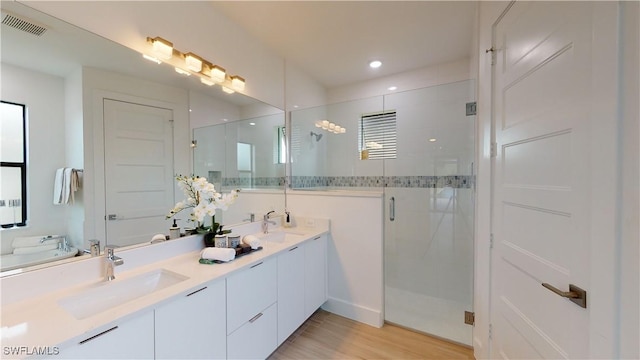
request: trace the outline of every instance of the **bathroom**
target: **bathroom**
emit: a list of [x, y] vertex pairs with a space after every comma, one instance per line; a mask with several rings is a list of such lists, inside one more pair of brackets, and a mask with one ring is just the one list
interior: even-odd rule
[[[358, 110], [361, 114], [395, 108], [392, 97], [424, 90], [446, 89], [441, 85], [466, 83], [464, 103], [482, 99], [483, 84], [478, 69], [482, 52], [474, 50], [487, 42], [473, 29], [504, 9], [498, 5], [465, 7], [467, 14], [468, 48], [467, 57], [328, 91], [291, 63], [285, 61], [260, 43], [223, 12], [208, 12], [210, 4], [195, 3], [185, 17], [202, 27], [199, 32], [226, 34], [216, 42], [203, 42], [183, 32], [170, 4], [156, 4], [149, 16], [135, 15], [144, 13], [133, 2], [110, 8], [98, 3], [77, 5], [34, 3], [28, 5], [141, 52], [147, 37], [161, 36], [170, 40], [181, 50], [195, 52], [213, 60], [248, 80], [244, 94], [257, 99], [256, 108], [265, 103], [276, 109], [291, 127], [292, 159], [295, 140], [305, 147], [298, 156], [313, 155], [318, 162], [326, 161], [320, 173], [305, 172], [302, 166], [310, 164], [293, 162], [290, 167], [276, 165], [279, 176], [368, 176], [375, 177], [396, 176], [478, 175], [490, 168], [485, 149], [489, 146], [484, 135], [486, 120], [467, 118], [462, 107], [462, 118], [471, 121], [471, 127], [463, 130], [467, 145], [471, 146], [469, 158], [456, 165], [458, 174], [443, 164], [443, 173], [394, 173], [392, 161], [360, 160], [354, 155], [353, 163], [340, 168], [327, 148], [341, 135], [324, 132], [322, 138], [308, 134], [321, 131], [313, 122], [326, 118], [317, 116], [296, 133], [306, 111], [332, 112], [319, 108], [327, 104], [354, 104], [360, 101], [372, 101], [375, 105]], [[72, 100], [88, 96], [82, 92], [86, 86], [106, 92], [121, 92], [128, 87], [139, 87], [146, 97], [172, 104], [174, 131], [173, 137], [174, 173], [192, 173], [192, 154], [205, 146], [194, 130], [212, 125], [219, 126], [227, 120], [255, 118], [255, 107], [237, 115], [232, 110], [213, 114], [209, 109], [212, 103], [206, 99], [199, 100], [196, 92], [176, 88], [186, 83], [184, 79], [177, 80], [174, 86], [156, 87], [130, 80], [126, 85], [117, 85], [113, 73], [160, 72], [167, 68], [139, 70], [133, 66], [125, 70], [87, 68], [62, 82], [59, 76], [41, 76], [33, 81], [53, 87], [53, 92], [43, 86], [33, 87], [44, 94], [31, 94], [45, 100], [40, 111], [47, 111], [50, 133], [31, 132], [29, 144], [49, 144], [52, 138], [60, 139], [64, 147], [33, 148], [29, 176], [34, 179], [51, 178], [56, 169], [67, 166], [85, 170], [82, 189], [77, 193], [75, 205], [59, 207], [51, 204], [51, 180], [40, 186], [33, 180], [30, 201], [43, 201], [39, 205], [31, 204], [28, 218], [44, 227], [3, 231], [2, 254], [6, 253], [13, 237], [43, 234], [66, 234], [71, 240], [98, 238], [105, 233], [104, 217], [110, 214], [105, 211], [104, 168], [96, 139], [101, 133], [97, 122], [76, 126], [99, 108], [85, 101], [83, 107], [75, 106]], [[313, 217], [330, 219], [333, 242], [329, 247], [329, 295], [332, 300], [325, 305], [328, 310], [377, 327], [384, 323], [386, 308], [385, 279], [390, 268], [385, 262], [388, 232], [399, 230], [392, 227], [407, 220], [400, 200], [412, 196], [403, 194], [400, 188], [391, 187], [396, 193], [383, 192], [381, 188], [339, 189], [330, 194], [297, 187], [294, 182], [278, 189], [250, 189], [240, 194], [239, 201], [219, 218], [242, 221], [254, 214], [258, 219], [272, 208], [280, 213], [290, 211], [294, 217]], [[478, 290], [479, 285], [488, 289], [488, 257], [480, 246], [489, 242], [485, 227], [488, 204], [488, 180], [477, 178], [475, 185], [485, 184], [474, 197], [445, 198], [444, 210], [455, 199], [458, 210], [466, 206], [460, 217], [466, 224], [464, 229], [471, 238], [465, 256], [470, 254], [472, 263], [461, 264], [468, 278], [464, 285], [470, 312], [476, 310], [476, 326], [463, 325], [475, 334], [457, 342], [472, 346], [478, 357], [488, 357], [487, 338], [489, 326], [487, 319], [489, 290]], [[356, 136], [358, 130], [340, 117], [334, 122], [346, 128], [345, 136]], [[397, 199], [397, 222], [388, 222], [391, 196]], [[112, 27], [108, 16], [95, 17], [91, 14], [109, 14], [122, 20], [123, 27]], [[424, 135], [426, 146], [439, 146], [445, 139]], [[389, 80], [403, 89], [395, 95], [386, 87]], [[451, 189], [471, 192], [471, 186]], [[74, 243], [79, 248], [88, 248], [88, 243]], [[252, 20], [258, 24], [267, 20], [257, 17]], [[420, 196], [430, 197], [428, 187]], [[427, 210], [416, 210], [410, 217]], [[49, 156], [37, 156], [35, 150]], [[54, 155], [59, 161], [48, 161]], [[181, 194], [176, 191], [176, 202]], [[170, 225], [165, 221], [166, 232]]]

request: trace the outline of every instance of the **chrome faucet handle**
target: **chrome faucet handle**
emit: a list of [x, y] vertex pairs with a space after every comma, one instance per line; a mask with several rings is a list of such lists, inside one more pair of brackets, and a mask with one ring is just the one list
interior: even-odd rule
[[90, 253], [92, 257], [99, 256], [100, 254], [100, 241], [96, 239], [90, 239], [89, 242], [90, 246], [89, 253]]
[[107, 257], [112, 258], [114, 257], [114, 249], [118, 247], [119, 246], [113, 245], [105, 245], [105, 249], [107, 252]]

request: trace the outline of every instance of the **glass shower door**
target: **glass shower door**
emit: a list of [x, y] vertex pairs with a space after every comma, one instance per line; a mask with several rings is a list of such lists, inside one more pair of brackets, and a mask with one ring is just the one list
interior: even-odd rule
[[465, 103], [474, 101], [474, 81], [464, 81], [390, 95], [384, 97], [384, 112], [396, 111], [395, 139], [397, 146], [395, 158], [385, 158], [384, 165], [386, 212], [384, 249], [385, 259], [385, 321], [471, 346], [471, 326], [464, 324], [464, 311], [472, 311], [473, 269], [473, 241], [474, 197], [472, 169], [474, 156], [475, 116], [466, 116]]

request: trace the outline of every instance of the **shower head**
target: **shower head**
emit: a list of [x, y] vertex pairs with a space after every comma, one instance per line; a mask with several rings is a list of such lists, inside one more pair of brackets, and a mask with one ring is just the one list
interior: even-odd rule
[[322, 139], [323, 134], [318, 134], [314, 132], [310, 132], [310, 136], [315, 136], [315, 138], [316, 142], [320, 141], [321, 137]]

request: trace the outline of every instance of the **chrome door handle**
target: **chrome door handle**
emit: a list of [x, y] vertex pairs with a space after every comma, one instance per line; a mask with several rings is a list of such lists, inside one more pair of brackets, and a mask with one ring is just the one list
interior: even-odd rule
[[117, 220], [117, 215], [115, 214], [109, 214], [108, 216], [108, 220], [111, 221]]
[[586, 291], [572, 284], [569, 284], [569, 291], [565, 292], [547, 283], [542, 283], [542, 286], [553, 292], [559, 296], [567, 298], [581, 307], [586, 308], [587, 306], [587, 295]]
[[390, 221], [394, 221], [395, 219], [395, 197], [391, 197], [390, 199], [389, 210], [390, 217]]

